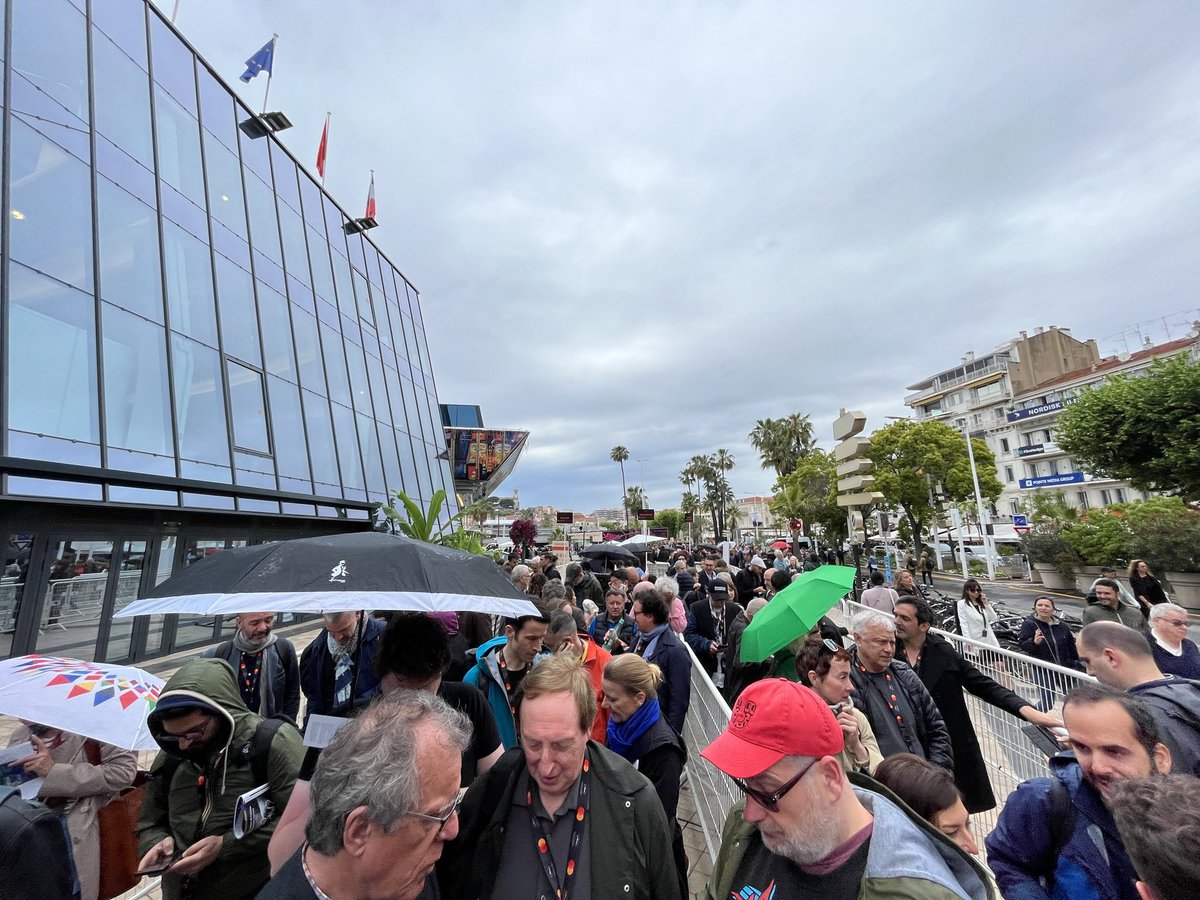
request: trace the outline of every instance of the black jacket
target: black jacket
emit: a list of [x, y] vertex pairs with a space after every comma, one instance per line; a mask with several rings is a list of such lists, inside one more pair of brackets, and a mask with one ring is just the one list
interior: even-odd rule
[[731, 707], [742, 691], [749, 685], [767, 676], [771, 667], [769, 662], [744, 662], [740, 659], [741, 639], [750, 622], [743, 610], [737, 616], [728, 628], [726, 653], [727, 673], [725, 680], [724, 696]]
[[[954, 757], [951, 739], [943, 718], [932, 698], [919, 677], [908, 665], [897, 657], [890, 663], [894, 681], [914, 712], [917, 737], [929, 761], [949, 770], [954, 771]], [[894, 722], [877, 722], [870, 716], [874, 706], [868, 702], [864, 692], [872, 689], [867, 675], [860, 670], [857, 646], [851, 650], [852, 661], [850, 675], [855, 688], [853, 695], [854, 705], [867, 716], [873, 730], [879, 735], [886, 728], [895, 728]]]
[[[953, 748], [955, 782], [964, 796], [964, 803], [970, 813], [977, 813], [994, 808], [996, 803], [978, 739], [967, 710], [964, 689], [988, 703], [1014, 715], [1030, 703], [984, 674], [957, 652], [949, 642], [939, 636], [928, 634], [915, 671], [925, 686], [942, 716]], [[898, 644], [897, 654], [902, 652], [902, 646]]]
[[[1018, 643], [1022, 650], [1032, 657], [1068, 668], [1080, 668], [1075, 638], [1069, 627], [1063, 622], [1056, 620], [1051, 623], [1043, 623], [1034, 616], [1029, 616], [1023, 623], [1018, 636]], [[1035, 640], [1036, 630], [1042, 630], [1044, 640], [1039, 643]]]
[[1200, 682], [1171, 677], [1133, 686], [1128, 692], [1146, 704], [1159, 728], [1161, 740], [1172, 753], [1172, 772], [1200, 776]]
[[68, 861], [68, 849], [62, 821], [58, 814], [40, 803], [23, 800], [15, 787], [0, 787], [0, 860], [0, 897], [66, 898], [71, 896], [72, 873]]
[[[660, 636], [652, 655], [643, 658], [662, 669], [663, 681], [658, 688], [658, 697], [663, 716], [677, 733], [682, 734], [685, 720], [690, 702], [691, 659], [685, 647], [669, 625]], [[641, 639], [635, 636], [635, 641]]]
[[[662, 805], [650, 782], [627, 762], [594, 741], [589, 741], [592, 784], [588, 838], [592, 878], [590, 900], [679, 900], [679, 886], [674, 868], [663, 863], [671, 857], [671, 833]], [[467, 790], [460, 814], [458, 836], [446, 846], [437, 868], [442, 895], [449, 900], [490, 900], [506, 842], [505, 829], [519, 776], [527, 769], [523, 750], [513, 747]]]
[[[300, 668], [295, 648], [287, 638], [279, 637], [263, 652], [275, 655], [274, 677], [271, 687], [272, 702], [265, 708], [250, 710], [266, 717], [282, 715], [290, 719], [293, 723], [297, 723], [300, 704]], [[237, 650], [232, 640], [228, 640], [205, 652], [202, 656], [225, 659], [237, 673], [241, 660], [241, 651]], [[262, 685], [258, 689], [261, 698]]]
[[725, 601], [724, 606], [725, 633], [718, 642], [717, 631], [717, 622], [708, 599], [702, 599], [692, 603], [689, 608], [687, 625], [684, 632], [684, 638], [693, 649], [706, 672], [711, 675], [717, 668], [717, 657], [709, 650], [711, 642], [728, 643], [728, 630], [742, 610], [740, 606], [732, 601]]
[[763, 577], [749, 568], [743, 568], [734, 577], [734, 581], [738, 602], [744, 606], [757, 596], [756, 589], [764, 586]]
[[632, 746], [630, 755], [640, 773], [650, 780], [662, 804], [672, 831], [672, 849], [679, 878], [680, 893], [687, 895], [688, 862], [683, 842], [682, 830], [677, 817], [677, 812], [681, 775], [687, 759], [687, 750], [682, 738], [670, 727], [661, 716]]

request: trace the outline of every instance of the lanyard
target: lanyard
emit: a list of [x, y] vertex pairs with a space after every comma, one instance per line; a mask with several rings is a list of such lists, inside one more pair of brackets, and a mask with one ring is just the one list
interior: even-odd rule
[[536, 848], [548, 881], [558, 900], [568, 900], [572, 895], [572, 888], [578, 869], [578, 861], [582, 847], [583, 829], [589, 806], [590, 762], [586, 752], [579, 781], [578, 801], [568, 847], [565, 881], [560, 882], [547, 835], [536, 812], [534, 801], [537, 791], [536, 781], [530, 776], [531, 785], [527, 796]]
[[506, 699], [515, 722], [516, 716], [515, 708], [512, 697], [513, 693], [513, 689], [509, 680], [508, 669], [505, 660], [503, 646], [497, 655], [499, 668], [501, 673], [501, 677], [506, 694]]
[[890, 671], [884, 671], [887, 687], [886, 694], [879, 686], [876, 679], [866, 669], [861, 662], [857, 662], [860, 671], [868, 676], [867, 681], [884, 700], [889, 710], [895, 718], [897, 724], [907, 741], [910, 737], [908, 728], [896, 705], [898, 701], [896, 692], [899, 688], [893, 684], [893, 677]]

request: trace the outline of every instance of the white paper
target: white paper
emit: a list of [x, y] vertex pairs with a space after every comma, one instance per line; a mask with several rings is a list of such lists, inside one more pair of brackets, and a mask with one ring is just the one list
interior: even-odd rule
[[44, 779], [39, 777], [31, 780], [20, 785], [19, 789], [20, 795], [24, 800], [31, 801], [36, 798], [43, 784]]
[[304, 746], [322, 749], [326, 747], [340, 729], [349, 723], [350, 719], [323, 715], [313, 715], [308, 717], [305, 728], [303, 744]]
[[27, 741], [6, 748], [0, 749], [0, 765], [27, 758], [34, 755], [35, 751], [31, 741]]

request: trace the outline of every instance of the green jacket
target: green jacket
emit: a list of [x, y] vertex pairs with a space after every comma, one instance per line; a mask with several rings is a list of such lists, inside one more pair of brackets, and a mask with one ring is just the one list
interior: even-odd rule
[[[592, 877], [590, 900], [680, 900], [680, 887], [672, 850], [672, 832], [655, 789], [632, 765], [594, 741], [589, 741], [592, 784], [588, 847]], [[475, 779], [463, 799], [458, 837], [446, 847], [438, 864], [439, 885], [444, 900], [490, 900], [505, 844], [505, 829], [519, 775], [527, 769], [524, 754], [520, 747], [507, 751], [488, 773]]]
[[[1000, 894], [991, 875], [983, 865], [968, 855], [943, 834], [918, 816], [884, 786], [867, 777], [852, 772], [848, 777], [855, 786], [855, 793], [874, 817], [875, 827], [868, 852], [867, 866], [858, 900], [1000, 900]], [[729, 813], [723, 831], [721, 848], [702, 900], [722, 900], [739, 895], [740, 886], [733, 883], [747, 849], [753, 841], [759, 841], [757, 829], [741, 817], [745, 802], [739, 802]]]
[[[183, 850], [203, 837], [220, 834], [224, 843], [217, 859], [195, 876], [189, 897], [198, 900], [237, 900], [258, 889], [270, 876], [267, 846], [276, 824], [274, 819], [239, 840], [233, 834], [233, 818], [237, 797], [256, 787], [249, 756], [261, 717], [249, 711], [240, 697], [233, 670], [225, 660], [209, 658], [188, 661], [167, 681], [158, 704], [173, 696], [192, 698], [209, 707], [225, 724], [229, 736], [222, 753], [201, 768], [169, 744], [163, 745], [151, 768], [151, 776], [137, 828], [141, 854], [168, 836], [174, 838], [176, 851]], [[294, 727], [283, 723], [272, 740], [267, 768], [270, 787], [268, 796], [279, 816], [286, 806], [304, 755], [301, 736]], [[177, 900], [183, 896], [183, 877], [169, 874], [162, 879], [163, 900]], [[156, 738], [163, 733], [161, 719], [152, 712], [148, 724]]]

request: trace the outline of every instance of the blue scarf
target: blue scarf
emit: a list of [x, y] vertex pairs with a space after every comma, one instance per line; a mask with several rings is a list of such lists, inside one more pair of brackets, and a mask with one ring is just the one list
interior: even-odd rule
[[638, 630], [640, 640], [637, 647], [637, 653], [644, 658], [648, 658], [653, 652], [656, 647], [658, 639], [666, 630], [669, 623], [664, 623], [657, 626], [647, 633]]
[[631, 754], [632, 746], [661, 716], [658, 698], [650, 698], [635, 713], [623, 722], [619, 723], [611, 717], [607, 727], [606, 744], [608, 748], [631, 762], [637, 762]]

